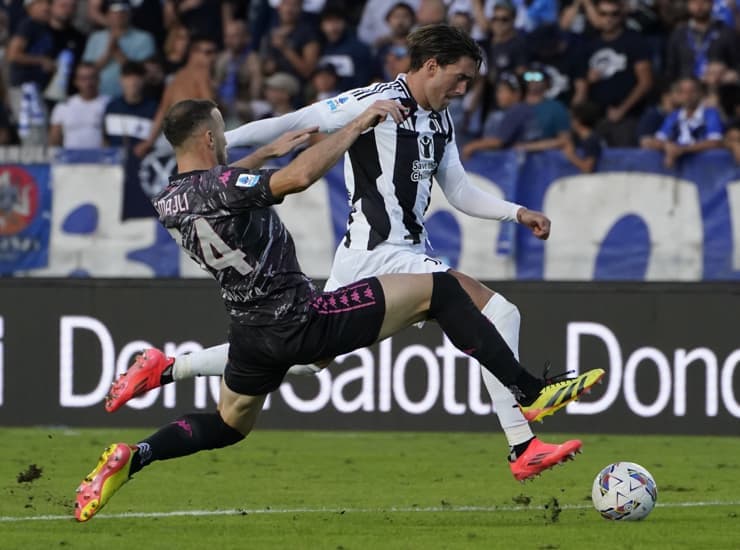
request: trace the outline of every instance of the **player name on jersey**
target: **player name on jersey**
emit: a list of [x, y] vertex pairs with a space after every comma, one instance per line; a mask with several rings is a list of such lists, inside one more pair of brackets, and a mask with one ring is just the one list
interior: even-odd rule
[[155, 207], [160, 216], [175, 215], [179, 213], [188, 211], [189, 207], [187, 195], [183, 193], [184, 194], [178, 194], [165, 199], [162, 199], [156, 202]]

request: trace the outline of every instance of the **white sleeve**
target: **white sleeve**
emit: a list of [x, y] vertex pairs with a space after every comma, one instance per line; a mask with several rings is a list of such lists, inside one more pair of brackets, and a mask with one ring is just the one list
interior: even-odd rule
[[473, 217], [503, 221], [517, 221], [517, 212], [523, 206], [500, 199], [494, 195], [481, 190], [470, 182], [458, 154], [454, 139], [448, 145], [442, 162], [436, 176], [437, 181], [450, 204], [457, 209]]
[[53, 109], [51, 114], [50, 123], [54, 125], [64, 125], [66, 117], [66, 103], [60, 102], [55, 105]]
[[361, 113], [370, 102], [359, 101], [349, 93], [345, 93], [333, 98], [316, 102], [297, 111], [277, 117], [255, 121], [225, 133], [228, 147], [249, 146], [260, 146], [270, 143], [286, 132], [317, 126], [321, 132], [330, 133], [342, 128]]

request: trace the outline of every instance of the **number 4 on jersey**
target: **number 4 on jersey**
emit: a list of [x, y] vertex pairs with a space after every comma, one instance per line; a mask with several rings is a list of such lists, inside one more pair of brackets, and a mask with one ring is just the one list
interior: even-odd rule
[[244, 254], [240, 249], [231, 249], [219, 236], [205, 219], [201, 218], [197, 218], [194, 225], [200, 242], [204, 262], [210, 267], [219, 271], [231, 267], [241, 274], [246, 275], [254, 269], [245, 261]]
[[[205, 219], [199, 217], [194, 224], [195, 230], [201, 245], [202, 258], [197, 256], [193, 251], [183, 247], [190, 257], [204, 268], [203, 263], [216, 270], [222, 270], [230, 266], [241, 274], [246, 275], [254, 269], [245, 261], [243, 252], [231, 248], [222, 240]], [[182, 246], [182, 235], [176, 228], [168, 228], [168, 230], [177, 243]]]

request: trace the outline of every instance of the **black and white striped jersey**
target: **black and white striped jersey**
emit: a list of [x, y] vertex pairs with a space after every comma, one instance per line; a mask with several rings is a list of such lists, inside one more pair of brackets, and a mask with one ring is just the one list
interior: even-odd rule
[[[351, 248], [371, 250], [382, 242], [411, 245], [425, 242], [427, 237], [424, 216], [430, 202], [433, 178], [437, 181], [452, 204], [466, 212], [472, 209], [458, 207], [453, 201], [463, 187], [470, 187], [459, 157], [452, 120], [446, 109], [440, 112], [425, 110], [415, 103], [403, 74], [395, 80], [349, 91], [283, 116], [251, 123], [226, 133], [228, 145], [254, 145], [268, 143], [287, 131], [316, 126], [323, 132], [333, 132], [343, 127], [358, 116], [376, 100], [397, 99], [410, 108], [410, 115], [399, 125], [390, 117], [359, 137], [345, 155], [344, 174], [351, 210], [343, 245]], [[496, 199], [496, 206], [483, 212], [470, 211], [471, 215], [504, 220], [515, 220], [517, 205]]]
[[458, 156], [451, 119], [446, 110], [442, 112], [428, 111], [419, 107], [411, 95], [402, 76], [394, 81], [352, 91], [323, 103], [327, 119], [334, 120], [332, 110], [345, 112], [349, 122], [378, 99], [398, 99], [410, 109], [410, 115], [399, 125], [390, 118], [360, 136], [348, 151], [344, 166], [345, 178], [351, 209], [344, 242], [346, 247], [372, 249], [382, 242], [394, 244], [418, 244], [426, 239], [424, 216], [431, 199], [432, 179], [446, 160]]

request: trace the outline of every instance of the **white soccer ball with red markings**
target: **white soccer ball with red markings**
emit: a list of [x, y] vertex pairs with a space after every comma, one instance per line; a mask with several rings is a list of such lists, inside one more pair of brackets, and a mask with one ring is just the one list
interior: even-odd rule
[[640, 520], [645, 518], [653, 509], [657, 500], [657, 487], [653, 476], [643, 467], [638, 464], [627, 462], [618, 462], [609, 465], [599, 472], [594, 481], [592, 489], [592, 499], [594, 507], [607, 520]]

